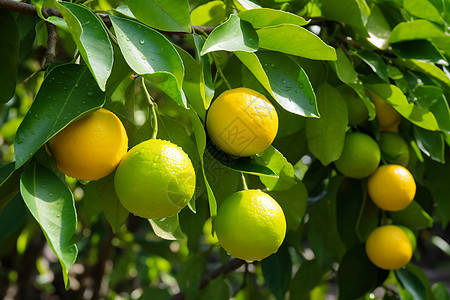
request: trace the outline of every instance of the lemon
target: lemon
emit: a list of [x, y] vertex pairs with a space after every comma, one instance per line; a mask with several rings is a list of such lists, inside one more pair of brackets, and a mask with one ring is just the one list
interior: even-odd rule
[[366, 252], [371, 262], [380, 268], [388, 270], [393, 270], [398, 269], [406, 265], [410, 261], [413, 252], [411, 243], [406, 233], [399, 227], [392, 225], [386, 225], [377, 228], [370, 233], [367, 239], [365, 246]]
[[359, 179], [369, 176], [376, 170], [380, 162], [381, 155], [379, 146], [373, 138], [366, 134], [358, 132], [352, 132], [347, 134], [345, 138], [343, 150], [339, 159], [335, 163], [337, 170], [347, 177]]
[[156, 139], [150, 139], [139, 144], [132, 148], [125, 156], [119, 165], [116, 171], [114, 181], [116, 193], [120, 201], [125, 208], [135, 215], [148, 219], [169, 217], [177, 213], [188, 204], [194, 193], [196, 180], [195, 173], [192, 163], [187, 154], [178, 146], [168, 141]]
[[382, 157], [389, 163], [401, 165], [405, 167], [408, 165], [410, 155], [409, 153], [409, 149], [408, 145], [404, 139], [397, 133], [391, 132], [381, 132], [380, 137], [379, 144], [381, 151]]
[[279, 248], [283, 241], [286, 233], [286, 220], [282, 209], [278, 203], [269, 195], [259, 190], [244, 190], [233, 194], [226, 198], [220, 206], [214, 223], [219, 242], [224, 249], [232, 256], [248, 261], [262, 260], [273, 253]]
[[208, 111], [206, 123], [206, 127], [209, 135], [214, 144], [225, 152], [234, 156], [250, 156], [262, 152], [271, 145], [278, 131], [278, 116], [274, 107], [265, 96], [253, 90], [246, 88], [236, 88], [224, 92], [215, 99]]
[[50, 141], [52, 152], [56, 160], [58, 169], [68, 176], [83, 180], [97, 180], [111, 173], [117, 166], [126, 153], [128, 146], [128, 138], [123, 125], [116, 115], [106, 109], [100, 108], [100, 109], [82, 118], [71, 123], [65, 128], [53, 137]]
[[348, 125], [355, 126], [359, 125], [368, 120], [369, 116], [368, 110], [364, 102], [352, 89], [345, 85], [340, 85], [338, 89], [344, 97], [347, 103], [348, 113]]
[[368, 192], [369, 196], [372, 200], [379, 208], [390, 211], [398, 211], [407, 207], [414, 199], [416, 191], [416, 186], [414, 178], [409, 171], [405, 167], [398, 165], [391, 164], [380, 166], [374, 174], [368, 179]]
[[398, 127], [401, 121], [401, 115], [386, 101], [374, 93], [369, 91], [368, 90], [368, 94], [371, 100], [375, 104], [376, 115], [379, 123], [380, 131], [398, 132]]

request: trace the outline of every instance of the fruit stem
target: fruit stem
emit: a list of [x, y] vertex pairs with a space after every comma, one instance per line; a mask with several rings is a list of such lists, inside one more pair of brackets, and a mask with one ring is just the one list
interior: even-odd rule
[[243, 185], [244, 190], [248, 190], [248, 186], [246, 180], [246, 178], [244, 172], [241, 172], [242, 179]]
[[144, 91], [150, 107], [151, 108], [152, 116], [152, 124], [153, 132], [151, 136], [151, 139], [156, 139], [158, 130], [158, 116], [157, 105], [149, 93], [145, 84], [145, 80], [143, 77], [141, 80], [141, 84]]

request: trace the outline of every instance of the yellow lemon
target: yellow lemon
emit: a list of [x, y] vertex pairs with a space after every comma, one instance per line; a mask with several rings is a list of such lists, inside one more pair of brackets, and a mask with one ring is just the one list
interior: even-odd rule
[[413, 252], [410, 240], [404, 230], [394, 225], [386, 225], [377, 228], [370, 233], [367, 239], [365, 246], [366, 252], [371, 262], [380, 268], [388, 270], [393, 270], [398, 269], [406, 265], [410, 261]]
[[214, 144], [225, 152], [235, 156], [250, 156], [262, 152], [271, 145], [278, 131], [278, 116], [274, 107], [265, 96], [253, 90], [246, 88], [236, 88], [225, 92], [218, 96], [212, 104], [208, 111], [206, 123], [206, 127], [209, 135]]
[[286, 220], [282, 209], [278, 203], [269, 195], [259, 190], [244, 190], [233, 194], [226, 198], [220, 206], [214, 223], [219, 242], [224, 249], [232, 256], [249, 261], [261, 260], [272, 254], [279, 248], [283, 241], [286, 233]]
[[194, 193], [196, 180], [195, 173], [192, 163], [187, 154], [178, 146], [168, 141], [156, 139], [150, 139], [139, 144], [132, 148], [125, 156], [119, 165], [116, 171], [114, 181], [116, 193], [120, 201], [125, 208], [135, 215], [148, 219], [169, 217], [177, 213], [188, 204]]
[[414, 199], [416, 191], [416, 186], [414, 178], [408, 170], [403, 166], [391, 164], [392, 165], [386, 165], [380, 166], [372, 176], [368, 179], [368, 192], [369, 196], [372, 200], [379, 208], [390, 211], [398, 211], [407, 207]]
[[117, 166], [127, 151], [128, 145], [128, 138], [123, 125], [117, 116], [106, 109], [100, 108], [100, 109], [70, 124], [51, 139], [50, 144], [53, 154], [56, 160], [58, 169], [68, 176], [83, 180], [97, 180], [111, 173]]

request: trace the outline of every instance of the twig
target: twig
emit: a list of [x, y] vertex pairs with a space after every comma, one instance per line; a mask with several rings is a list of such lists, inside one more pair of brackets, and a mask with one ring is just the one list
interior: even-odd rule
[[[209, 282], [218, 277], [221, 275], [226, 274], [235, 270], [246, 263], [245, 261], [240, 259], [234, 258], [224, 265], [219, 268], [212, 271], [208, 273], [203, 276], [200, 282], [199, 289], [202, 289], [206, 287], [209, 283]], [[172, 296], [169, 300], [181, 300], [185, 299], [185, 293], [186, 292], [182, 291], [181, 292], [177, 294]]]

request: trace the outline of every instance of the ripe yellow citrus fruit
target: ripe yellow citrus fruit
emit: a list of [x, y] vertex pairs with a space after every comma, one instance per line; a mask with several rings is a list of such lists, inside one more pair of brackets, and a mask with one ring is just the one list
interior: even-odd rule
[[406, 233], [399, 227], [392, 225], [386, 225], [377, 228], [370, 233], [365, 244], [366, 252], [371, 262], [380, 268], [388, 270], [393, 270], [398, 269], [406, 265], [410, 261], [413, 252], [411, 243]]
[[388, 162], [392, 164], [397, 164], [405, 167], [408, 165], [410, 154], [408, 145], [404, 139], [397, 133], [391, 132], [381, 132], [380, 137], [379, 144], [381, 151], [382, 157]]
[[206, 123], [206, 127], [209, 135], [214, 144], [225, 152], [235, 156], [250, 156], [261, 152], [271, 145], [278, 131], [278, 116], [274, 107], [265, 96], [253, 90], [246, 88], [236, 88], [224, 92], [215, 99], [208, 111]]
[[128, 138], [124, 126], [116, 115], [106, 109], [100, 108], [100, 109], [70, 124], [51, 139], [50, 144], [53, 154], [56, 160], [58, 169], [68, 176], [83, 180], [97, 180], [111, 173], [117, 166], [126, 153], [128, 146]]
[[380, 148], [373, 138], [366, 134], [358, 132], [351, 132], [346, 135], [343, 150], [339, 159], [335, 163], [337, 170], [347, 177], [359, 179], [369, 176], [377, 169], [381, 158]]
[[196, 181], [195, 172], [191, 161], [187, 154], [178, 146], [168, 141], [156, 139], [150, 139], [135, 146], [127, 153], [119, 165], [116, 171], [114, 181], [115, 189], [118, 197], [123, 206], [134, 215], [150, 219], [156, 219], [168, 217], [177, 213], [188, 204], [194, 193]]
[[386, 101], [374, 93], [368, 91], [368, 94], [375, 106], [376, 114], [379, 123], [380, 131], [398, 132], [398, 127], [401, 121], [401, 115]]
[[368, 179], [368, 192], [369, 196], [372, 200], [379, 208], [390, 211], [398, 211], [404, 209], [411, 203], [415, 196], [416, 188], [415, 180], [411, 174], [405, 167], [398, 165], [391, 164], [380, 166], [372, 176]]
[[259, 190], [244, 190], [233, 194], [226, 198], [220, 206], [215, 221], [215, 228], [219, 242], [224, 249], [232, 256], [249, 261], [261, 260], [272, 254], [279, 248], [283, 241], [286, 233], [286, 220], [282, 209], [278, 203], [269, 195]]

